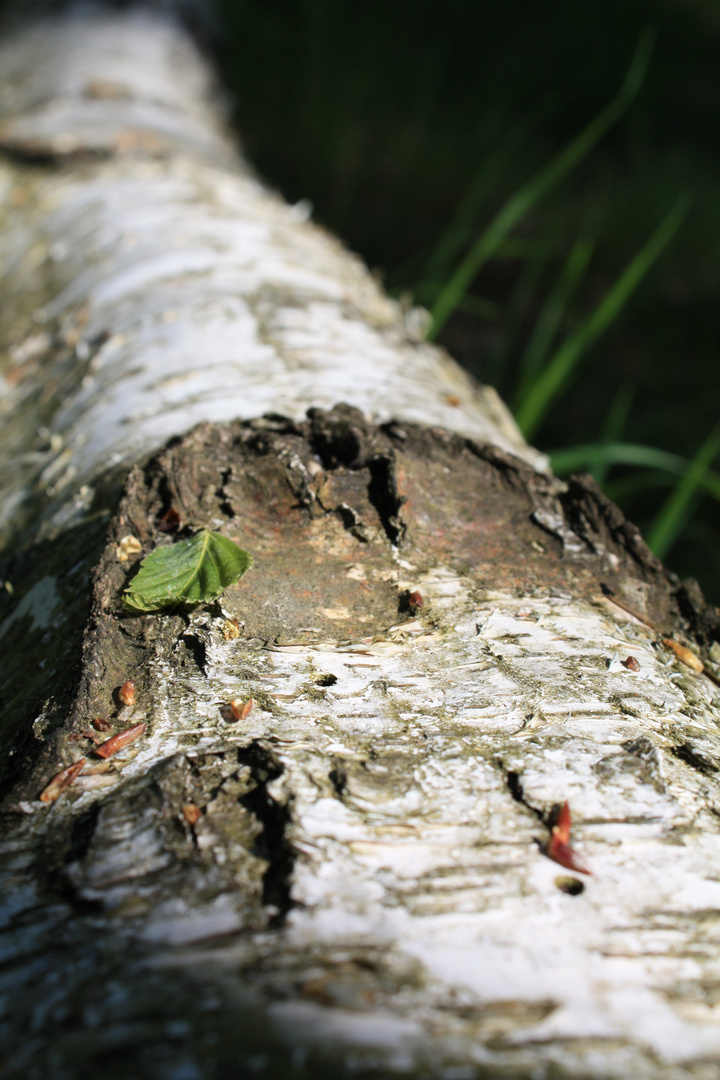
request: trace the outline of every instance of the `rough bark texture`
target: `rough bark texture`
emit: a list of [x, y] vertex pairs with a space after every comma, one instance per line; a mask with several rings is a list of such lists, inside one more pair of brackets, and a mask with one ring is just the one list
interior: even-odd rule
[[[715, 1078], [720, 1058], [718, 936], [720, 901], [718, 618], [691, 583], [681, 586], [648, 551], [638, 533], [585, 477], [559, 485], [519, 437], [501, 404], [419, 339], [417, 314], [401, 312], [380, 294], [358, 262], [243, 172], [208, 103], [205, 69], [177, 26], [133, 13], [40, 24], [4, 44], [3, 207], [5, 386], [2, 487], [7, 606], [0, 637], [14, 658], [2, 674], [4, 756], [0, 1044], [8, 1077], [442, 1076]], [[122, 607], [122, 592], [143, 554], [203, 527], [219, 530], [253, 552], [256, 566], [212, 605], [139, 616]], [[594, 872], [584, 877], [549, 859], [558, 804], [570, 801], [573, 844]], [[94, 718], [110, 723], [101, 738], [145, 722], [141, 738], [107, 762], [93, 754]], [[83, 773], [50, 804], [38, 800], [52, 776], [84, 755]], [[705, 672], [687, 667], [668, 638], [704, 655]], [[123, 706], [117, 688], [134, 678], [136, 703]], [[252, 699], [252, 710], [237, 722], [228, 703]]]

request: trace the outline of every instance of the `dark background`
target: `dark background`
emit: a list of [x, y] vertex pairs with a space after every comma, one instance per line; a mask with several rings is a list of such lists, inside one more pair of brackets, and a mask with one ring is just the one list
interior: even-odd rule
[[[644, 26], [657, 31], [649, 72], [634, 105], [577, 170], [512, 233], [515, 244], [485, 266], [474, 285], [475, 311], [455, 313], [439, 338], [468, 369], [512, 400], [519, 358], [575, 240], [588, 237], [595, 245], [589, 268], [563, 318], [561, 336], [591, 312], [684, 192], [693, 196], [690, 214], [622, 311], [557, 397], [532, 441], [546, 451], [600, 440], [625, 405], [626, 417], [613, 437], [692, 458], [720, 417], [718, 346], [720, 336], [720, 7], [717, 0], [394, 0], [222, 0], [223, 56], [246, 153], [261, 174], [290, 200], [311, 200], [315, 219], [337, 232], [381, 274], [390, 292], [415, 294], [426, 264], [465, 193], [474, 182], [484, 194], [462, 250], [466, 250], [504, 201], [569, 142], [618, 91]], [[697, 490], [664, 557], [678, 573], [697, 577], [712, 600], [720, 602], [720, 501]], [[604, 487], [646, 532], [679, 478], [660, 469], [614, 466], [604, 477]]]

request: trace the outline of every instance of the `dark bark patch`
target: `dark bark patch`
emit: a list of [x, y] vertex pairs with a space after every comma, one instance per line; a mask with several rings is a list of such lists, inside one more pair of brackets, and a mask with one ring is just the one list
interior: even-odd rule
[[[398, 617], [394, 547], [421, 572], [442, 561], [480, 586], [531, 594], [543, 589], [596, 599], [603, 583], [614, 592], [623, 588], [661, 630], [677, 619], [676, 586], [622, 515], [587, 479], [574, 480], [567, 489], [509, 455], [440, 430], [416, 426], [372, 425], [357, 409], [341, 405], [330, 411], [311, 410], [307, 422], [299, 424], [278, 417], [225, 425], [202, 425], [169, 445], [143, 468], [132, 472], [110, 537], [115, 544], [130, 528], [147, 549], [173, 539], [158, 528], [171, 508], [179, 517], [184, 535], [202, 528], [219, 529], [254, 554], [253, 571], [223, 595], [222, 608], [238, 621], [242, 638], [283, 644], [362, 639], [385, 633]], [[101, 569], [105, 582], [106, 610], [136, 643], [157, 615], [133, 621], [118, 606], [127, 571], [110, 556]]]
[[703, 748], [688, 740], [671, 748], [671, 753], [678, 759], [704, 775], [708, 776], [715, 775], [720, 769], [720, 764], [711, 758]]
[[[93, 566], [101, 556], [106, 522], [95, 517], [85, 528], [70, 528], [56, 536], [30, 539], [26, 536], [15, 538], [3, 561], [1, 580], [11, 580], [15, 589], [12, 597], [3, 590], [0, 596], [0, 644], [5, 660], [0, 670], [0, 795], [4, 794], [28, 770], [46, 742], [66, 721], [81, 674], [80, 660], [84, 628], [91, 613], [91, 597], [88, 582], [93, 573]], [[37, 793], [28, 789], [23, 797], [34, 798]], [[101, 715], [105, 711], [99, 707], [94, 714]]]
[[276, 929], [283, 925], [286, 916], [292, 905], [290, 885], [295, 856], [288, 838], [290, 811], [288, 805], [274, 797], [268, 790], [267, 784], [281, 775], [282, 767], [272, 751], [258, 743], [254, 743], [245, 750], [240, 751], [239, 760], [250, 768], [253, 776], [257, 781], [257, 786], [240, 800], [241, 804], [249, 810], [262, 825], [262, 830], [256, 838], [253, 853], [267, 862], [267, 868], [263, 876], [262, 901], [270, 913], [268, 926]]
[[511, 795], [515, 801], [525, 806], [524, 793], [520, 776], [516, 771], [511, 770], [506, 773], [506, 783]]
[[716, 640], [720, 640], [720, 608], [706, 602], [700, 586], [694, 578], [688, 578], [683, 581], [677, 591], [677, 598], [680, 611], [687, 622], [690, 632], [703, 644], [708, 644]]
[[[501, 760], [497, 759], [495, 763], [504, 773], [506, 785], [514, 801], [520, 804], [532, 813], [538, 820], [551, 829], [560, 809], [560, 805], [553, 806], [548, 814], [544, 813], [542, 809], [533, 806], [526, 798], [521, 774], [514, 770], [506, 768]], [[539, 846], [544, 842], [536, 840]]]
[[555, 886], [561, 891], [569, 895], [574, 896], [582, 894], [585, 888], [585, 884], [575, 877], [568, 875], [559, 875], [554, 880]]
[[320, 674], [314, 679], [315, 685], [326, 687], [331, 686], [336, 684], [338, 680], [336, 675], [331, 674]]
[[[171, 921], [179, 903], [199, 917], [221, 896], [232, 896], [237, 913], [237, 927], [255, 930], [280, 926], [291, 905], [290, 886], [294, 854], [288, 839], [290, 808], [269, 793], [268, 786], [283, 770], [270, 749], [257, 743], [247, 748], [192, 758], [179, 757], [158, 764], [145, 779], [126, 785], [78, 817], [67, 816], [49, 834], [42, 875], [50, 892], [69, 902], [76, 912], [106, 911], [131, 920], [167, 911]], [[190, 821], [185, 811], [189, 805], [196, 811]]]
[[88, 852], [97, 824], [101, 806], [97, 803], [88, 810], [75, 819], [72, 825], [70, 837], [70, 846], [68, 854], [68, 862], [74, 862], [83, 859]]
[[344, 797], [347, 786], [347, 775], [344, 769], [337, 764], [328, 774], [333, 789], [337, 797], [342, 801]]
[[308, 435], [313, 448], [328, 472], [340, 466], [352, 469], [363, 468], [388, 448], [382, 430], [370, 421], [357, 409], [349, 405], [341, 404], [329, 411], [315, 408], [308, 410]]
[[206, 673], [207, 659], [207, 647], [204, 641], [198, 635], [189, 631], [182, 636], [182, 643], [193, 660], [198, 670], [204, 674]]

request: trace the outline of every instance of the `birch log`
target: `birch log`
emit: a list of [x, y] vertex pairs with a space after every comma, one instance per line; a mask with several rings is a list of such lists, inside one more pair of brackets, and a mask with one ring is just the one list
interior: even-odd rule
[[[207, 66], [178, 22], [153, 12], [86, 10], [18, 26], [0, 45], [0, 161], [3, 382], [1, 452], [3, 773], [1, 1043], [6, 1077], [302, 1077], [319, 1076], [715, 1078], [720, 1060], [720, 862], [717, 613], [662, 568], [634, 529], [585, 477], [560, 485], [519, 435], [503, 405], [422, 338], [422, 313], [399, 310], [339, 243], [263, 188], [239, 157]], [[120, 598], [143, 553], [202, 527], [219, 530], [253, 552], [256, 566], [218, 601], [193, 609], [131, 616]], [[107, 762], [94, 754], [93, 740], [144, 722], [141, 737]], [[87, 764], [70, 785], [51, 779], [83, 756]], [[568, 843], [557, 817], [566, 800], [573, 820]], [[122, 704], [117, 687], [135, 680], [135, 704]], [[239, 722], [228, 705], [253, 701]]]

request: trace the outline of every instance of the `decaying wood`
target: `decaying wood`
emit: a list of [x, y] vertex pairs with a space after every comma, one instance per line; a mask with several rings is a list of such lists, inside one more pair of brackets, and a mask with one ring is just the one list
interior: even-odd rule
[[[442, 1076], [714, 1078], [719, 1060], [717, 933], [720, 907], [720, 699], [716, 685], [718, 613], [664, 570], [634, 528], [586, 477], [559, 485], [490, 392], [479, 389], [417, 334], [419, 319], [383, 298], [357, 260], [250, 178], [218, 121], [203, 64], [178, 26], [135, 12], [39, 23], [2, 45], [3, 286], [12, 299], [0, 326], [6, 349], [2, 484], [5, 598], [4, 745], [0, 906], [4, 922], [0, 1041], [8, 1077]], [[142, 616], [123, 607], [121, 596], [144, 553], [202, 528], [219, 530], [252, 552], [255, 567], [217, 602]], [[96, 717], [117, 751], [63, 786], [62, 771], [92, 749]]]

